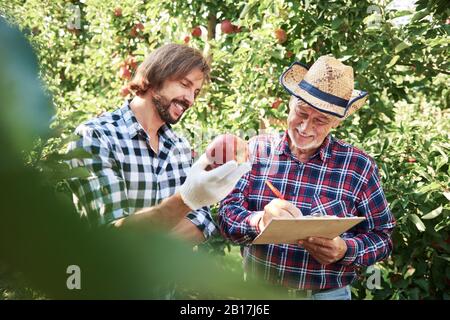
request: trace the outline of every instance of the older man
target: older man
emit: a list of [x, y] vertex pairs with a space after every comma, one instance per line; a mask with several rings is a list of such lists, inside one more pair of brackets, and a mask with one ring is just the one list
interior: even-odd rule
[[[367, 96], [366, 92], [354, 90], [353, 69], [330, 56], [322, 56], [309, 69], [299, 63], [292, 64], [280, 78], [281, 85], [292, 95], [289, 103], [290, 109], [287, 122], [288, 130], [282, 136], [258, 136], [253, 140], [254, 152], [251, 171], [241, 178], [236, 187], [221, 204], [219, 221], [222, 233], [236, 243], [241, 244], [245, 270], [248, 275], [259, 275], [271, 282], [283, 285], [293, 292], [306, 289], [313, 299], [351, 299], [350, 284], [356, 279], [358, 267], [371, 265], [387, 257], [392, 249], [391, 233], [395, 224], [380, 183], [376, 163], [364, 152], [332, 136], [329, 132], [363, 105]], [[329, 215], [343, 217], [364, 216], [366, 220], [339, 237], [332, 239], [316, 237], [299, 241], [299, 245], [251, 245], [252, 241], [270, 221], [274, 216], [293, 218], [303, 215]], [[285, 200], [274, 199], [274, 195], [264, 182], [268, 178], [281, 192]]]

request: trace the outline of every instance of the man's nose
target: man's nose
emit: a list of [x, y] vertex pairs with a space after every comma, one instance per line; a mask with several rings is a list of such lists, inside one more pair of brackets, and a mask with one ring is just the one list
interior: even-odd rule
[[303, 120], [300, 126], [301, 131], [307, 133], [308, 133], [311, 128], [312, 130], [312, 124], [311, 120], [307, 119], [309, 120]]
[[195, 94], [193, 90], [189, 90], [185, 95], [184, 97], [185, 99], [189, 104], [189, 106], [193, 106], [192, 105], [194, 102], [195, 98]]

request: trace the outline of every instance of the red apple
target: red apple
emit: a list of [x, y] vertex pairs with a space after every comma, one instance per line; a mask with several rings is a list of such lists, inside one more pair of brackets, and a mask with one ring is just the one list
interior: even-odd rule
[[283, 29], [280, 28], [275, 30], [275, 37], [277, 38], [278, 42], [278, 43], [282, 44], [282, 43], [286, 42], [287, 38], [287, 34], [286, 33]]
[[129, 55], [125, 61], [125, 64], [129, 66], [128, 67], [132, 70], [136, 70], [137, 66], [137, 62], [135, 57], [131, 55]]
[[139, 22], [140, 23], [135, 24], [136, 31], [137, 30], [143, 31], [144, 30], [144, 26], [143, 24]]
[[193, 37], [200, 37], [202, 35], [202, 31], [200, 27], [198, 26], [194, 28], [191, 33]]
[[190, 37], [189, 36], [185, 36], [184, 41], [185, 44], [188, 44], [190, 40]]
[[294, 55], [292, 51], [287, 51], [286, 53], [286, 57], [289, 58], [290, 58]]
[[209, 166], [213, 169], [231, 160], [235, 160], [239, 163], [246, 162], [249, 158], [247, 142], [240, 138], [232, 134], [223, 134], [216, 137], [208, 146], [206, 150], [206, 156], [213, 164]]
[[122, 9], [119, 7], [118, 7], [114, 9], [114, 15], [117, 17], [121, 17], [122, 15]]
[[139, 22], [134, 25], [130, 31], [130, 36], [135, 37], [139, 34], [137, 33], [140, 32], [144, 30], [144, 26], [143, 24]]
[[276, 98], [278, 99], [276, 100], [272, 103], [272, 108], [274, 109], [278, 109], [279, 105], [283, 102], [282, 101], [280, 98]]
[[127, 66], [121, 66], [119, 72], [119, 74], [120, 78], [128, 80], [131, 78], [131, 73]]
[[221, 24], [221, 31], [226, 34], [230, 34], [234, 32], [234, 28], [230, 20], [223, 20]]
[[129, 33], [132, 38], [133, 36], [133, 38], [137, 36], [137, 31], [135, 27], [132, 27], [132, 28]]
[[412, 157], [409, 157], [407, 160], [408, 163], [415, 163], [416, 161], [416, 159]]

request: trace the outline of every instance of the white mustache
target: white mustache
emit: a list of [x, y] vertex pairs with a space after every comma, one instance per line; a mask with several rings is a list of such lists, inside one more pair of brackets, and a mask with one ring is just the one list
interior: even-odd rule
[[304, 132], [298, 127], [296, 129], [299, 134], [306, 137], [312, 137], [312, 135], [307, 134]]

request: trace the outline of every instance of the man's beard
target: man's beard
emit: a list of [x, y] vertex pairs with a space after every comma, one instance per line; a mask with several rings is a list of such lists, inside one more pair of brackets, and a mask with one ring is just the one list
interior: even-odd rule
[[305, 144], [299, 144], [294, 137], [295, 132], [296, 133], [299, 134], [296, 128], [292, 129], [288, 129], [288, 131], [289, 139], [293, 146], [302, 151], [307, 151], [315, 149], [320, 147], [321, 145], [322, 144], [318, 144], [315, 139]]
[[186, 101], [174, 99], [170, 101], [165, 97], [161, 95], [156, 95], [152, 97], [152, 101], [155, 106], [158, 113], [160, 117], [165, 123], [170, 124], [175, 124], [181, 119], [182, 115], [179, 116], [181, 117], [176, 118], [172, 117], [170, 113], [170, 107], [172, 103], [176, 103], [182, 106], [184, 110], [183, 109], [183, 113], [189, 108], [189, 104]]

